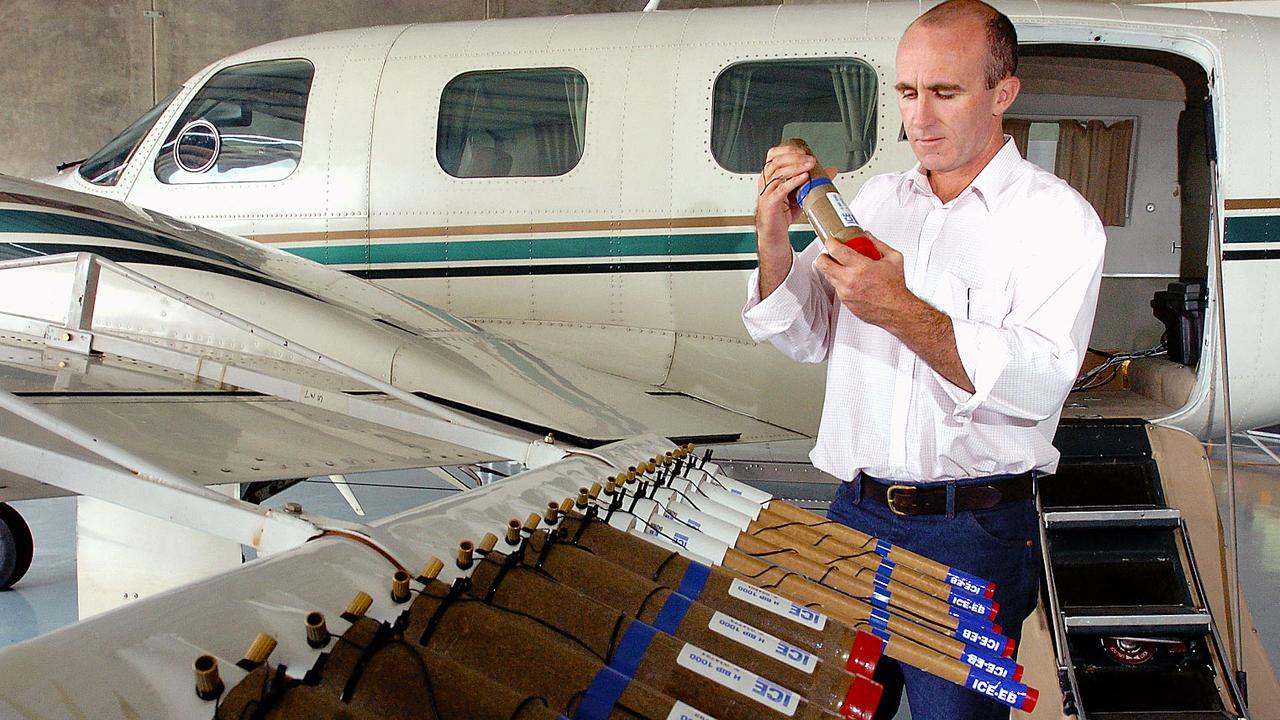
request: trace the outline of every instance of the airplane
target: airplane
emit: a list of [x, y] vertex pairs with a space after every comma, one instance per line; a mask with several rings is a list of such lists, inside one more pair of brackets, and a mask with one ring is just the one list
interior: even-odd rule
[[[560, 396], [579, 397], [578, 375], [590, 377], [590, 412], [575, 413], [567, 402], [540, 414], [528, 398], [511, 413], [500, 397], [507, 385], [440, 383], [457, 394], [426, 393], [475, 411], [518, 421], [525, 447], [544, 430], [588, 445], [646, 432], [679, 439], [763, 440], [813, 434], [822, 387], [821, 367], [799, 368], [747, 340], [737, 318], [752, 257], [751, 228], [755, 166], [765, 147], [798, 135], [838, 166], [837, 185], [848, 196], [871, 174], [908, 167], [912, 161], [892, 112], [892, 61], [896, 39], [920, 10], [917, 4], [869, 3], [431, 24], [346, 31], [272, 43], [211, 64], [87, 161], [51, 180], [59, 185], [153, 209], [300, 256], [396, 292], [396, 311], [380, 320], [416, 333], [422, 325], [401, 325], [405, 304], [426, 303], [476, 333], [516, 344], [530, 355], [572, 364], [574, 381]], [[1090, 388], [1069, 398], [1064, 418], [1138, 417], [1207, 438], [1225, 433], [1217, 358], [1226, 336], [1236, 428], [1280, 421], [1266, 350], [1275, 340], [1259, 313], [1276, 249], [1270, 242], [1270, 169], [1241, 128], [1268, 128], [1267, 90], [1244, 84], [1244, 70], [1265, 62], [1276, 23], [1263, 18], [1133, 7], [1002, 2], [1022, 38], [1024, 91], [1009, 117], [1025, 121], [1027, 152], [1047, 163], [1065, 131], [1059, 120], [1135, 121], [1122, 223], [1108, 228], [1109, 250], [1093, 346], [1124, 362], [1122, 387]], [[1164, 328], [1148, 316], [1152, 295], [1174, 279], [1194, 294], [1185, 305], [1181, 362], [1138, 352], [1158, 344]], [[628, 423], [638, 395], [715, 415], [713, 422], [668, 423], [665, 406], [652, 404], [648, 423]], [[596, 412], [613, 413], [612, 432], [588, 432]], [[792, 242], [802, 248], [812, 234], [795, 227]], [[1220, 291], [1226, 323], [1216, 319]]]

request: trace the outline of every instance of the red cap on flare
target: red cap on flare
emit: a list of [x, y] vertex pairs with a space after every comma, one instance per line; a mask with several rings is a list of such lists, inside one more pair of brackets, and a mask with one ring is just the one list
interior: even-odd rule
[[1001, 625], [992, 622], [992, 628], [994, 633], [1003, 635]]
[[997, 614], [1000, 607], [999, 603], [993, 600], [989, 612], [988, 619], [993, 621]]
[[1010, 638], [1006, 638], [1006, 643], [1000, 656], [1004, 658], [1013, 658], [1016, 647], [1016, 642]]
[[993, 598], [995, 590], [995, 585], [993, 582], [989, 582], [983, 593], [983, 598]]
[[884, 642], [873, 634], [863, 631], [857, 631], [845, 668], [852, 673], [869, 678], [873, 676], [884, 647]]
[[1028, 687], [1024, 701], [1020, 710], [1026, 713], [1031, 713], [1038, 702], [1039, 693], [1036, 689]]
[[1024, 672], [1024, 668], [1019, 664], [1015, 664], [1015, 668], [1012, 680], [1013, 679], [1016, 682], [1021, 682]]
[[[856, 720], [872, 720], [880, 701], [883, 690], [881, 685], [868, 678], [859, 675], [855, 675], [840, 710], [842, 716]], [[1034, 705], [1034, 701], [1029, 698], [1027, 702]]]

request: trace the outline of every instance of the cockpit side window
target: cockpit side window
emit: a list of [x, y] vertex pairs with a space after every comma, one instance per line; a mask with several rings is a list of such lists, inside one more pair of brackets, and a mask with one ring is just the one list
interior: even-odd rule
[[445, 173], [458, 178], [498, 177], [540, 177], [563, 175], [575, 167], [583, 155], [587, 105], [587, 79], [573, 68], [539, 68], [464, 73], [452, 79], [442, 92], [437, 131], [436, 156]]
[[722, 167], [734, 173], [758, 173], [769, 148], [788, 138], [804, 138], [825, 166], [834, 166], [843, 173], [866, 164], [874, 151], [878, 100], [876, 72], [865, 62], [851, 58], [817, 58], [738, 63], [725, 69], [714, 82], [710, 144], [713, 156]]
[[278, 181], [290, 176], [298, 166], [302, 153], [306, 110], [315, 68], [308, 60], [290, 59], [250, 63], [226, 68], [214, 75], [194, 96], [166, 139], [155, 162], [155, 174], [162, 183], [171, 184]]
[[117, 184], [123, 171], [142, 139], [172, 102], [179, 92], [175, 91], [144, 114], [89, 158], [81, 163], [78, 172], [87, 181], [100, 186], [113, 186]]

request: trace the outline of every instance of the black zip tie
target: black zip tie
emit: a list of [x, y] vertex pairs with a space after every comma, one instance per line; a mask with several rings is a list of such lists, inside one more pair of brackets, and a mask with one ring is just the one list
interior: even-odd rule
[[492, 605], [495, 596], [498, 591], [501, 584], [508, 574], [517, 564], [521, 564], [522, 557], [512, 553], [503, 558], [497, 573], [484, 594], [483, 601], [486, 605]]
[[431, 638], [450, 606], [466, 593], [471, 583], [469, 577], [459, 577], [454, 582], [429, 619], [418, 641], [419, 646], [427, 647]]
[[387, 640], [391, 633], [391, 627], [385, 623], [378, 623], [376, 630], [366, 646], [358, 646], [361, 651], [354, 664], [340, 695], [340, 701], [345, 704], [349, 703], [357, 685], [369, 661], [379, 648], [385, 645]]

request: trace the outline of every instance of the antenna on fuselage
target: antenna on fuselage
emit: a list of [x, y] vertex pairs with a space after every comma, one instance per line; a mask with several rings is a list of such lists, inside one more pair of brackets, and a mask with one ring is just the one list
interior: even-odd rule
[[651, 12], [658, 9], [660, 4], [661, 0], [649, 0], [643, 10], [643, 12]]

